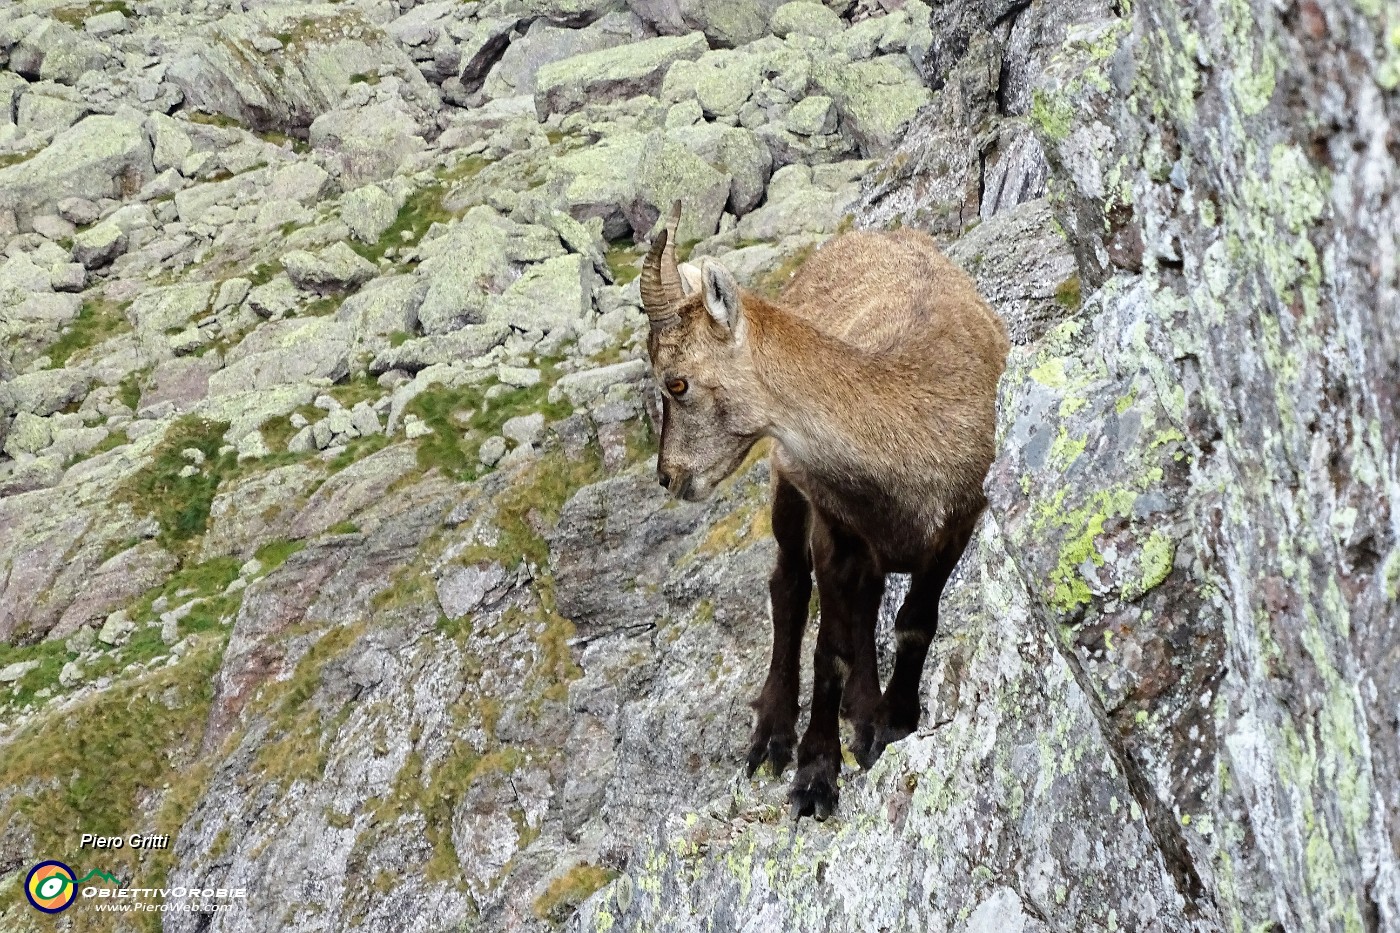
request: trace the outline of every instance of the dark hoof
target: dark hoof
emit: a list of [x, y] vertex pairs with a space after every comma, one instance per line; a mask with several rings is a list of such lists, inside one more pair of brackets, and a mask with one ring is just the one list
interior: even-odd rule
[[780, 776], [792, 760], [795, 735], [783, 734], [764, 736], [756, 734], [751, 745], [747, 758], [747, 775], [750, 780], [766, 761], [770, 764], [774, 777]]
[[837, 768], [835, 762], [819, 759], [800, 768], [794, 778], [789, 794], [793, 818], [799, 820], [804, 816], [811, 816], [820, 822], [825, 821], [835, 809], [838, 801], [838, 792], [836, 780]]
[[914, 729], [886, 726], [861, 725], [856, 728], [853, 752], [862, 770], [870, 770], [878, 761], [886, 747], [911, 735]]

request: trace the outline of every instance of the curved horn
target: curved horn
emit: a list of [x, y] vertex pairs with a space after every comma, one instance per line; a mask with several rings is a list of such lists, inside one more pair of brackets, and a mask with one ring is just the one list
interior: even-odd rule
[[675, 323], [679, 318], [677, 307], [684, 296], [675, 249], [675, 244], [681, 211], [681, 203], [678, 199], [674, 205], [665, 230], [659, 233], [644, 263], [640, 284], [643, 305], [654, 329], [661, 329]]

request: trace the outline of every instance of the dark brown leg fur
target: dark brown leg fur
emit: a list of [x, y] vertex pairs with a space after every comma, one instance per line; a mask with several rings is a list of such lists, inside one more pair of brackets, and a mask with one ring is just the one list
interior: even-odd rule
[[[812, 524], [812, 553], [821, 607], [821, 622], [814, 658], [814, 678], [811, 719], [798, 751], [798, 768], [789, 793], [796, 816], [811, 815], [823, 821], [836, 806], [838, 794], [837, 783], [841, 760], [839, 721], [842, 694], [861, 649], [861, 627], [876, 616], [884, 582], [863, 540], [815, 515]], [[857, 710], [865, 702], [863, 698], [852, 703]]]
[[921, 710], [920, 685], [928, 650], [937, 632], [939, 603], [944, 588], [970, 538], [973, 526], [969, 525], [952, 535], [945, 546], [925, 570], [913, 575], [910, 589], [895, 621], [896, 650], [894, 671], [873, 716], [874, 728], [862, 733], [858, 728], [854, 752], [863, 769], [873, 767], [887, 745], [906, 737], [917, 728]]
[[757, 716], [747, 761], [750, 778], [766, 760], [776, 775], [781, 774], [791, 760], [796, 734], [801, 644], [807, 621], [812, 584], [809, 538], [809, 505], [797, 488], [779, 476], [776, 482], [772, 512], [773, 533], [778, 546], [778, 561], [769, 583], [773, 626], [773, 647], [769, 673], [763, 689], [753, 703]]

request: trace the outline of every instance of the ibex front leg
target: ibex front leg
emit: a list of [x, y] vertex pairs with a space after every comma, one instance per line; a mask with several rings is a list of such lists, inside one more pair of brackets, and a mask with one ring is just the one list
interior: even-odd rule
[[877, 612], [884, 582], [864, 542], [845, 530], [831, 526], [818, 516], [813, 520], [812, 549], [821, 609], [821, 624], [814, 657], [814, 682], [810, 723], [798, 751], [798, 770], [789, 793], [795, 814], [823, 820], [836, 808], [838, 794], [837, 783], [841, 760], [839, 718], [842, 695], [860, 649], [860, 626]]
[[801, 645], [807, 621], [812, 584], [812, 563], [808, 537], [810, 506], [797, 488], [779, 475], [776, 480], [772, 513], [772, 527], [778, 550], [778, 560], [769, 583], [773, 629], [773, 647], [769, 673], [762, 691], [753, 703], [757, 716], [747, 761], [750, 778], [767, 760], [775, 775], [781, 774], [791, 760], [796, 740]]

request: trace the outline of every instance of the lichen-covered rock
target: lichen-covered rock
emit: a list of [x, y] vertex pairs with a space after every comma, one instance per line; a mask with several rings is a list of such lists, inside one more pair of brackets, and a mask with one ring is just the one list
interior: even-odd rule
[[209, 377], [208, 390], [212, 397], [279, 385], [304, 383], [314, 379], [340, 380], [348, 373], [351, 336], [348, 325], [324, 317], [306, 320], [293, 319], [266, 324], [228, 352], [226, 367]]
[[652, 28], [664, 35], [676, 35], [695, 30], [701, 30], [709, 40], [722, 47], [736, 47], [758, 40], [768, 32], [770, 19], [774, 11], [783, 4], [781, 0], [668, 0], [628, 0], [628, 7]]
[[510, 44], [485, 79], [483, 91], [493, 99], [535, 94], [539, 69], [549, 64], [585, 54], [619, 46], [636, 38], [631, 18], [621, 13], [606, 15], [587, 29], [561, 28], [542, 18], [531, 23], [523, 36]]
[[[730, 195], [732, 179], [668, 134], [659, 134], [621, 133], [597, 146], [560, 158], [551, 168], [562, 184], [563, 196], [571, 215], [578, 220], [602, 220], [604, 237], [644, 237], [677, 198], [686, 204], [679, 235], [682, 241], [700, 240], [714, 233]], [[751, 174], [743, 191], [751, 195]], [[715, 156], [719, 160], [719, 145], [716, 141]], [[740, 155], [735, 164], [744, 164]]]
[[347, 187], [390, 177], [405, 159], [423, 150], [424, 145], [419, 124], [401, 108], [390, 104], [374, 104], [353, 110], [337, 110], [324, 113], [316, 118], [309, 129], [311, 145], [333, 151], [339, 165], [341, 177]]
[[283, 264], [289, 276], [297, 286], [307, 289], [321, 291], [352, 288], [364, 283], [376, 274], [375, 267], [344, 243], [340, 241], [317, 255], [299, 250], [290, 252], [283, 257]]
[[379, 186], [370, 184], [355, 189], [342, 196], [340, 203], [340, 214], [354, 236], [363, 243], [372, 244], [378, 242], [382, 235], [394, 222], [402, 205], [401, 201], [396, 199]]
[[193, 109], [224, 115], [257, 130], [307, 128], [318, 117], [339, 105], [358, 75], [392, 73], [426, 88], [426, 83], [400, 49], [360, 15], [327, 3], [273, 9], [265, 19], [254, 14], [233, 13], [210, 25], [184, 35], [169, 62], [169, 78]]
[[1059, 231], [1047, 201], [1038, 198], [991, 217], [951, 245], [947, 254], [972, 276], [982, 294], [1006, 321], [1013, 344], [1032, 344], [1061, 321], [1077, 313], [1084, 296], [1076, 261], [1063, 235]]
[[148, 138], [140, 125], [115, 116], [95, 115], [58, 134], [50, 145], [33, 157], [0, 169], [0, 201], [20, 216], [26, 217], [53, 209], [60, 200], [72, 197], [94, 199], [132, 195], [153, 176], [152, 151]]
[[536, 79], [535, 102], [540, 118], [556, 113], [569, 113], [588, 104], [600, 104], [657, 92], [671, 64], [683, 60], [694, 60], [708, 50], [704, 36], [698, 33], [682, 36], [657, 38], [614, 48], [602, 49], [548, 64], [539, 69]]

